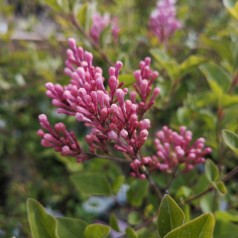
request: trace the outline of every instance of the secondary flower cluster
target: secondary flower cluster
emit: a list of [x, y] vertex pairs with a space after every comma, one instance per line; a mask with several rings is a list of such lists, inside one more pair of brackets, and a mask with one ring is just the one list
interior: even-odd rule
[[93, 16], [92, 19], [92, 25], [89, 34], [95, 43], [99, 43], [99, 40], [102, 33], [104, 29], [108, 28], [106, 27], [111, 27], [111, 31], [113, 38], [114, 42], [116, 42], [117, 41], [119, 32], [118, 19], [114, 17], [115, 18], [111, 18], [109, 14], [100, 15], [97, 11]]
[[211, 150], [209, 147], [205, 147], [205, 139], [201, 138], [197, 139], [193, 144], [192, 141], [192, 132], [188, 130], [184, 127], [180, 127], [179, 133], [172, 130], [165, 125], [161, 130], [156, 133], [155, 145], [157, 150], [157, 154], [150, 157], [141, 158], [141, 160], [134, 160], [131, 164], [131, 168], [133, 169], [132, 176], [141, 177], [142, 179], [145, 175], [143, 173], [143, 167], [147, 167], [151, 171], [155, 170], [159, 170], [171, 173], [175, 172], [179, 165], [183, 165], [183, 171], [186, 172], [192, 169], [197, 165], [205, 162], [205, 156], [211, 152]]
[[90, 153], [84, 152], [77, 141], [74, 132], [69, 132], [63, 123], [58, 123], [52, 127], [45, 114], [39, 116], [40, 125], [43, 128], [38, 131], [38, 135], [42, 138], [41, 142], [44, 147], [51, 147], [65, 156], [73, 156], [80, 162], [91, 158], [98, 154], [102, 156], [110, 154], [110, 147], [112, 146], [118, 151], [123, 152], [130, 161], [130, 166], [132, 170], [131, 175], [140, 178], [145, 178], [145, 171], [146, 167], [150, 171], [159, 170], [171, 173], [182, 163], [185, 171], [191, 170], [196, 165], [204, 162], [204, 156], [210, 152], [210, 148], [204, 148], [205, 139], [200, 138], [192, 144], [192, 133], [182, 126], [179, 133], [173, 131], [167, 127], [163, 127], [163, 129], [156, 134], [155, 144], [157, 151], [156, 155], [145, 157], [141, 157], [139, 152], [147, 139], [150, 126], [150, 119], [143, 119], [144, 113], [154, 104], [155, 100], [159, 93], [159, 88], [152, 86], [158, 76], [158, 72], [154, 71], [150, 68], [150, 57], [140, 62], [139, 69], [134, 72], [135, 81], [134, 88], [136, 90], [127, 95], [128, 91], [118, 79], [119, 73], [122, 67], [122, 63], [118, 61], [115, 65], [110, 67], [108, 71], [109, 77], [107, 81], [108, 87], [105, 87], [105, 79], [101, 68], [93, 66], [93, 58], [92, 54], [77, 46], [74, 39], [69, 39], [69, 48], [67, 51], [67, 56], [65, 72], [71, 79], [70, 83], [64, 87], [59, 84], [46, 83], [47, 92], [45, 94], [52, 99], [52, 104], [57, 108], [57, 112], [63, 114], [73, 116], [91, 130], [85, 139], [89, 146]]
[[166, 42], [174, 33], [176, 30], [181, 28], [181, 24], [179, 20], [176, 19], [176, 10], [175, 6], [176, 0], [160, 0], [157, 4], [156, 8], [151, 14], [149, 22], [149, 26], [151, 30], [154, 34], [159, 40], [162, 43]]
[[[108, 148], [111, 144], [117, 150], [127, 154], [133, 160], [137, 157], [139, 151], [148, 137], [148, 130], [151, 122], [147, 119], [140, 119], [138, 112], [141, 108], [136, 99], [137, 95], [134, 92], [133, 101], [125, 98], [129, 89], [123, 87], [123, 83], [120, 83], [118, 79], [119, 72], [122, 67], [122, 62], [116, 62], [115, 66], [109, 68], [108, 90], [104, 85], [104, 79], [101, 68], [93, 66], [92, 62], [93, 58], [92, 54], [77, 46], [74, 39], [69, 39], [69, 48], [67, 51], [67, 56], [65, 72], [71, 79], [70, 83], [66, 86], [62, 86], [58, 84], [48, 83], [46, 85], [47, 90], [46, 95], [52, 99], [52, 104], [57, 107], [57, 112], [73, 116], [79, 121], [84, 123], [87, 127], [91, 128], [90, 133], [86, 136], [86, 140], [89, 145], [91, 154], [95, 154], [99, 152], [108, 153]], [[155, 98], [160, 90], [156, 89], [152, 90], [152, 83], [158, 75], [158, 73], [150, 69], [150, 59], [147, 58], [140, 63], [141, 69], [135, 73], [139, 81], [135, 85], [138, 94], [138, 98], [143, 97], [144, 104], [143, 111], [147, 110], [154, 102]], [[45, 133], [41, 129], [38, 134], [42, 137], [42, 145], [52, 147], [64, 154], [64, 144], [59, 145], [59, 141], [63, 142], [59, 133], [55, 133], [51, 126], [45, 126], [45, 120], [48, 123], [46, 116], [40, 116], [41, 127], [50, 133]], [[68, 147], [72, 153], [67, 155], [76, 156], [79, 161], [87, 159], [81, 149], [75, 150], [75, 137], [69, 138], [67, 133], [62, 137], [67, 138]], [[147, 80], [147, 85], [142, 92], [143, 85], [146, 85]], [[139, 79], [144, 82], [140, 86]], [[51, 138], [48, 138], [48, 134], [50, 134]], [[71, 140], [72, 146], [69, 145]], [[145, 101], [149, 98], [148, 102]]]

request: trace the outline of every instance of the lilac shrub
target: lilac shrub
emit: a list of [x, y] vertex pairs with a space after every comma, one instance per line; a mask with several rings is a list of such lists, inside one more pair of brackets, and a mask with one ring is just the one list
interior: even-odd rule
[[103, 156], [112, 154], [109, 149], [112, 144], [117, 151], [123, 152], [130, 165], [132, 176], [145, 179], [147, 170], [151, 172], [157, 170], [165, 171], [171, 173], [181, 164], [185, 166], [184, 171], [192, 170], [195, 165], [205, 162], [204, 156], [211, 152], [210, 148], [204, 148], [205, 139], [200, 138], [192, 144], [192, 133], [181, 126], [179, 133], [173, 131], [169, 128], [165, 127], [156, 134], [155, 144], [157, 151], [156, 155], [145, 157], [141, 156], [141, 150], [149, 135], [150, 120], [143, 117], [146, 111], [148, 111], [154, 103], [160, 92], [159, 88], [154, 86], [155, 81], [158, 77], [158, 72], [151, 69], [150, 66], [151, 61], [149, 57], [139, 63], [139, 69], [134, 72], [135, 81], [134, 86], [134, 90], [127, 96], [128, 90], [118, 78], [123, 63], [119, 61], [114, 65], [109, 68], [108, 88], [105, 87], [105, 79], [101, 68], [93, 65], [93, 58], [92, 54], [77, 46], [75, 39], [69, 39], [69, 48], [67, 51], [67, 56], [65, 72], [71, 79], [70, 83], [66, 86], [62, 86], [58, 84], [46, 83], [47, 92], [46, 93], [52, 100], [52, 104], [57, 108], [57, 112], [62, 114], [74, 116], [78, 122], [83, 122], [86, 127], [90, 128], [90, 132], [85, 139], [89, 146], [89, 153], [83, 151], [80, 146], [73, 132], [68, 132], [63, 123], [57, 123], [53, 128], [49, 123], [46, 115], [40, 115], [39, 119], [42, 129], [38, 131], [38, 135], [42, 138], [41, 142], [44, 147], [51, 147], [65, 156], [73, 156], [80, 162], [90, 159], [99, 154]]
[[176, 10], [175, 5], [176, 1], [174, 0], [161, 0], [159, 1], [158, 1], [156, 9], [152, 12], [149, 21], [149, 28], [158, 39], [161, 43], [166, 43], [171, 36], [175, 33], [175, 31], [181, 28], [181, 23], [176, 17]]

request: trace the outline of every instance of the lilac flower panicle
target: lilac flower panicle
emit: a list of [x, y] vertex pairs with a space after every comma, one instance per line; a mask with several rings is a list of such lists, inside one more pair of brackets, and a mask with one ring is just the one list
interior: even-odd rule
[[[150, 123], [150, 119], [140, 119], [138, 108], [143, 112], [149, 108], [154, 102], [155, 97], [158, 93], [158, 89], [152, 90], [152, 85], [159, 73], [150, 69], [150, 59], [148, 58], [141, 62], [135, 87], [140, 98], [141, 104], [133, 100], [128, 99], [128, 89], [122, 86], [124, 84], [119, 82], [118, 77], [123, 64], [119, 61], [113, 66], [109, 67], [108, 89], [105, 88], [104, 83], [105, 79], [102, 73], [102, 69], [93, 65], [93, 58], [92, 54], [77, 46], [75, 39], [69, 39], [69, 48], [67, 51], [67, 59], [65, 63], [65, 74], [71, 78], [70, 82], [67, 86], [62, 86], [58, 84], [46, 83], [47, 94], [52, 100], [52, 104], [57, 108], [57, 112], [75, 117], [77, 121], [82, 122], [91, 130], [85, 138], [91, 153], [95, 154], [99, 152], [108, 153], [108, 146], [111, 145], [117, 150], [127, 154], [133, 159], [137, 158], [137, 154], [147, 139], [149, 133]], [[42, 120], [46, 116], [40, 116], [40, 123], [42, 128], [50, 133], [54, 137], [54, 141], [44, 135], [45, 131], [40, 131], [39, 134], [42, 138], [42, 145], [52, 147], [64, 154], [75, 156], [79, 154], [83, 155], [82, 151], [72, 135], [65, 131], [63, 132], [66, 139], [57, 144], [55, 140], [59, 139], [59, 134], [57, 129], [52, 128], [46, 119]], [[147, 81], [147, 86], [144, 91], [141, 81]], [[75, 142], [72, 148], [68, 141]], [[63, 141], [68, 142], [63, 146]]]
[[152, 12], [149, 21], [149, 28], [158, 39], [161, 43], [163, 43], [167, 42], [169, 38], [173, 35], [175, 31], [181, 28], [182, 26], [181, 22], [176, 18], [176, 10], [175, 5], [176, 1], [174, 0], [161, 0], [159, 1], [158, 1], [156, 9]]
[[93, 41], [98, 44], [99, 42], [100, 37], [104, 29], [110, 26], [111, 26], [111, 31], [113, 38], [114, 42], [117, 42], [118, 36], [120, 30], [118, 24], [118, 20], [116, 17], [112, 18], [111, 18], [109, 14], [100, 15], [97, 11], [93, 16], [92, 21], [92, 26], [89, 32], [89, 34]]

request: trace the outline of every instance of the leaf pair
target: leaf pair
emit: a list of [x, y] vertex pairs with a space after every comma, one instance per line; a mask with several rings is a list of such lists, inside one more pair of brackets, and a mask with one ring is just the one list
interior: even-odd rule
[[181, 209], [176, 203], [169, 195], [165, 195], [161, 203], [157, 223], [157, 227], [159, 234], [160, 238], [186, 238], [184, 237], [193, 238], [211, 238], [213, 233], [215, 221], [213, 215], [209, 213], [202, 215], [197, 218], [190, 221], [184, 224], [185, 218], [184, 212]]
[[30, 225], [33, 238], [80, 238], [78, 237], [85, 238], [105, 238], [109, 235], [111, 228], [108, 226], [101, 224], [93, 224], [87, 225], [87, 223], [80, 219], [69, 218], [63, 217], [57, 218], [47, 213], [43, 207], [40, 203], [33, 199], [28, 199], [27, 203], [28, 217]]

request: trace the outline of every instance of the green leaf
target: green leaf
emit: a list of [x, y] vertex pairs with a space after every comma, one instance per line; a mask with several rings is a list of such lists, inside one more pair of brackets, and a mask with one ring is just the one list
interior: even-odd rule
[[123, 82], [125, 87], [129, 86], [135, 83], [135, 79], [133, 75], [129, 74], [123, 74], [118, 76], [119, 82]]
[[181, 77], [188, 73], [189, 72], [194, 68], [198, 66], [206, 61], [207, 61], [204, 57], [198, 56], [193, 56], [193, 55], [189, 57], [182, 62], [179, 66], [179, 77]]
[[126, 231], [127, 238], [138, 238], [137, 234], [136, 234], [135, 230], [130, 227], [128, 227], [127, 226]]
[[216, 223], [214, 233], [214, 238], [237, 238], [238, 230], [238, 226], [230, 222], [229, 222], [222, 220], [216, 219]]
[[206, 176], [210, 182], [217, 181], [217, 180], [219, 177], [219, 172], [217, 166], [213, 163], [214, 162], [210, 160], [206, 160], [205, 167], [205, 174]]
[[136, 225], [140, 223], [142, 219], [141, 220], [141, 216], [140, 213], [136, 211], [133, 211], [128, 214], [128, 219], [127, 219], [129, 224], [132, 225]]
[[87, 16], [88, 8], [88, 4], [87, 2], [81, 6], [77, 14], [76, 13], [76, 17], [81, 27], [85, 30], [87, 23]]
[[226, 145], [232, 150], [237, 153], [238, 153], [238, 135], [231, 131], [224, 129], [222, 132], [223, 139]]
[[109, 223], [112, 229], [113, 229], [118, 232], [120, 231], [120, 227], [119, 229], [117, 218], [114, 213], [112, 213], [109, 218]]
[[44, 0], [44, 3], [50, 7], [54, 10], [57, 11], [61, 11], [61, 6], [59, 5], [58, 0]]
[[[222, 92], [227, 92], [230, 86], [231, 78], [229, 75], [224, 69], [217, 65], [211, 62], [208, 62], [208, 63], [201, 65], [199, 68], [205, 76], [212, 90], [217, 91], [219, 87], [219, 91], [222, 91], [218, 94], [222, 94]], [[216, 90], [214, 89], [217, 88]]]
[[131, 185], [127, 193], [127, 198], [130, 203], [134, 206], [139, 206], [141, 205], [144, 198], [148, 193], [148, 191], [149, 185], [147, 180], [134, 180]]
[[164, 238], [186, 238], [184, 237], [193, 238], [209, 238], [213, 237], [213, 233], [215, 222], [215, 220], [212, 214], [210, 213], [208, 214], [206, 214], [202, 215], [195, 219], [175, 229], [168, 233]]
[[28, 217], [31, 229], [32, 237], [35, 238], [58, 238], [57, 234], [56, 233], [56, 228], [57, 222], [55, 218], [46, 212], [43, 206], [37, 201], [33, 199], [28, 199], [27, 201], [27, 205]]
[[117, 194], [121, 187], [125, 181], [125, 176], [121, 175], [119, 176], [117, 176], [115, 180], [112, 184], [112, 190], [113, 194]]
[[108, 226], [101, 224], [91, 224], [87, 226], [84, 232], [83, 238], [105, 238], [109, 235], [111, 228]]
[[155, 59], [159, 64], [163, 70], [166, 70], [166, 72], [170, 78], [172, 80], [176, 80], [178, 75], [178, 67], [179, 67], [177, 62], [173, 59], [168, 56], [165, 52], [158, 49], [153, 49], [149, 51]]
[[157, 219], [157, 227], [160, 237], [163, 238], [167, 233], [183, 224], [184, 220], [185, 220], [185, 216], [182, 210], [176, 203], [169, 195], [165, 195], [162, 200], [160, 205], [158, 218]]
[[86, 173], [81, 173], [73, 174], [71, 177], [72, 180], [74, 184], [81, 194], [88, 195], [88, 196], [93, 195], [111, 195], [111, 187], [109, 182], [105, 176], [101, 174], [96, 173], [84, 172]]
[[223, 0], [223, 2], [224, 6], [225, 6], [232, 16], [238, 20], [238, 1], [234, 0]]
[[83, 237], [83, 234], [85, 229], [87, 225], [87, 223], [82, 220], [78, 219], [62, 217], [63, 218], [57, 218], [58, 223], [57, 224], [57, 233], [59, 238], [69, 238], [67, 237], [74, 238]]
[[228, 192], [227, 191], [226, 187], [223, 181], [217, 181], [213, 183], [214, 186], [219, 193], [220, 195], [224, 195]]

